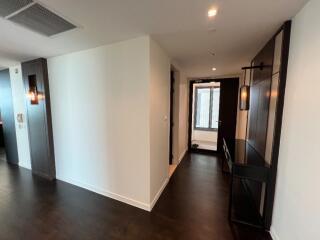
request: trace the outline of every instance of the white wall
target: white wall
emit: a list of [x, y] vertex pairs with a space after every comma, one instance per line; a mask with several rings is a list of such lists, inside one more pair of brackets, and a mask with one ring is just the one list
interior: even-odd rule
[[189, 91], [188, 82], [186, 77], [184, 73], [178, 65], [177, 63], [171, 63], [175, 73], [175, 84], [174, 89], [173, 110], [174, 117], [173, 121], [174, 123], [173, 130], [173, 164], [179, 164], [188, 149], [188, 113]]
[[319, 94], [320, 84], [318, 70], [320, 62], [320, 33], [319, 29], [320, 17], [319, 13], [320, 7], [320, 1], [313, 0], [309, 2], [293, 20], [288, 72], [283, 122], [278, 169], [278, 174], [272, 228], [274, 239], [285, 240], [316, 240], [320, 239], [320, 189], [318, 185], [320, 181], [318, 170], [320, 167], [319, 137], [320, 133], [320, 105]]
[[218, 133], [217, 131], [207, 131], [197, 130], [193, 130], [192, 133], [192, 141], [204, 141], [217, 143]]
[[57, 178], [122, 201], [144, 209], [149, 209], [150, 197], [150, 179], [149, 104], [150, 99], [149, 90], [150, 72], [149, 49], [150, 40], [148, 36], [97, 48], [65, 55], [48, 59], [48, 66], [50, 86], [52, 116]]
[[169, 160], [169, 124], [170, 90], [170, 60], [164, 52], [155, 41], [151, 40], [150, 43], [150, 178], [150, 198], [152, 206], [153, 206], [164, 188], [168, 180]]
[[[27, 120], [27, 114], [25, 98], [25, 93], [23, 79], [22, 77], [21, 64], [9, 67], [13, 100], [13, 104], [15, 120], [16, 136], [19, 161], [19, 165], [24, 168], [31, 169], [31, 164], [28, 133]], [[23, 114], [23, 123], [18, 123], [17, 118], [17, 114]]]
[[110, 45], [48, 59], [48, 66], [50, 86], [52, 116], [56, 163], [57, 178], [64, 181], [77, 185], [146, 210], [150, 210], [156, 202], [168, 180], [169, 125], [168, 127], [169, 106], [170, 72], [170, 60], [157, 43], [146, 36]]

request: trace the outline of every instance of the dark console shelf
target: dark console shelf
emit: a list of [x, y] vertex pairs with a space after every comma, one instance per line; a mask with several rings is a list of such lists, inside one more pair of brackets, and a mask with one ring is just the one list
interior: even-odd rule
[[254, 203], [252, 199], [251, 198], [249, 190], [248, 190], [245, 182], [241, 179], [234, 179], [233, 184], [233, 199], [230, 211], [230, 217], [231, 221], [242, 224], [249, 225], [255, 227], [261, 228], [262, 224], [263, 224], [263, 220], [258, 211], [253, 207]]
[[233, 139], [224, 139], [224, 143], [223, 147], [225, 156], [225, 160], [223, 168], [226, 172], [230, 172], [231, 176], [229, 211], [229, 217], [231, 221], [257, 227], [263, 228], [264, 224], [264, 213], [260, 214], [261, 205], [255, 199], [262, 197], [260, 196], [254, 196], [256, 193], [250, 190], [250, 184], [265, 184], [265, 187], [268, 187], [270, 170], [270, 166], [258, 152], [245, 140]]

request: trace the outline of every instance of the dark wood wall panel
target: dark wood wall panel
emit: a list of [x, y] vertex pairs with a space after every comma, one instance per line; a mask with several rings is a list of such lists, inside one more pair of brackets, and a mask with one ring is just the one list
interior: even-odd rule
[[251, 145], [264, 157], [265, 153], [268, 118], [270, 96], [270, 92], [272, 77], [273, 62], [275, 42], [273, 38], [259, 53], [253, 60], [253, 65], [260, 65], [262, 62], [265, 67], [261, 69], [255, 69], [253, 72], [253, 76], [251, 84], [251, 95], [249, 117], [250, 122], [248, 132], [248, 140]]
[[38, 91], [44, 95], [44, 99], [39, 100], [38, 104], [32, 104], [31, 100], [27, 98], [27, 112], [29, 136], [32, 171], [36, 174], [49, 179], [55, 179], [55, 164], [53, 142], [53, 137], [51, 119], [50, 97], [49, 90], [49, 85], [47, 69], [47, 63], [45, 59], [37, 59], [22, 64], [22, 70], [26, 94], [28, 93], [30, 86], [30, 79], [35, 79]]
[[[252, 61], [252, 66], [259, 66], [262, 62], [264, 66], [262, 69], [256, 68], [251, 72], [250, 110], [249, 110], [247, 134], [247, 140], [252, 147], [265, 159], [266, 163], [270, 164], [270, 171], [267, 185], [259, 185], [251, 181], [245, 181], [252, 195], [256, 206], [263, 216], [264, 228], [269, 230], [271, 225], [273, 212], [273, 207], [277, 174], [278, 156], [279, 152], [282, 123], [282, 118], [286, 85], [287, 71], [290, 41], [291, 21], [287, 21], [256, 56]], [[270, 106], [272, 83], [273, 77], [276, 82], [273, 90], [277, 92], [276, 99], [272, 99], [274, 104]], [[266, 147], [268, 139], [268, 149]]]
[[[269, 108], [270, 96], [270, 92], [272, 80], [272, 74], [275, 42], [273, 38], [267, 44], [257, 55], [252, 62], [252, 65], [257, 66], [261, 64], [265, 67], [260, 69], [258, 68], [253, 70], [251, 82], [250, 102], [249, 119], [250, 122], [248, 132], [248, 141], [260, 155], [264, 158], [265, 154], [267, 134], [268, 122]], [[255, 204], [256, 211], [261, 213], [260, 210], [263, 200], [264, 191], [262, 183], [246, 180], [247, 187], [250, 191]]]

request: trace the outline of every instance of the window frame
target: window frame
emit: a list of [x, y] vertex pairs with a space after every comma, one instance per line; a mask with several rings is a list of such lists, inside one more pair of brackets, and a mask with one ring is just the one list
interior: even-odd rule
[[[197, 86], [195, 87], [194, 104], [194, 117], [193, 122], [194, 120], [193, 128], [194, 130], [205, 131], [217, 132], [218, 130], [218, 128], [212, 128], [212, 106], [213, 92], [215, 88], [219, 88], [220, 90], [220, 86]], [[210, 89], [209, 115], [209, 126], [208, 128], [198, 127], [196, 126], [197, 122], [198, 103], [198, 90], [200, 89]], [[219, 97], [219, 106], [220, 104], [220, 95]]]

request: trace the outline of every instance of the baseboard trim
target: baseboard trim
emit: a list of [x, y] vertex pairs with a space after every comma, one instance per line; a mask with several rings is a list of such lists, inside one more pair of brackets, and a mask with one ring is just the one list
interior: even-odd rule
[[28, 165], [24, 163], [19, 162], [19, 164], [18, 162], [19, 167], [25, 168], [23, 169], [31, 170], [31, 165]]
[[121, 202], [138, 208], [142, 209], [146, 211], [150, 211], [150, 205], [118, 194], [99, 188], [93, 186], [89, 184], [83, 183], [73, 179], [67, 178], [63, 178], [59, 176], [59, 178], [57, 175], [57, 179], [64, 182], [71, 184], [78, 187], [83, 188], [90, 191], [104, 196]]
[[273, 240], [280, 240], [279, 236], [278, 235], [273, 227], [271, 227], [270, 232], [270, 234]]
[[148, 211], [152, 211], [153, 208], [160, 197], [162, 193], [167, 185], [169, 181], [169, 178], [166, 178], [159, 190], [155, 196], [152, 202], [151, 203]]
[[186, 148], [179, 157], [178, 161], [178, 165], [180, 163], [185, 156], [188, 150], [188, 148]]

